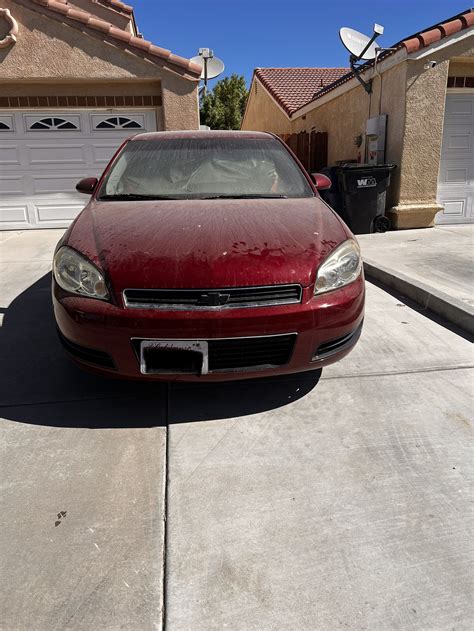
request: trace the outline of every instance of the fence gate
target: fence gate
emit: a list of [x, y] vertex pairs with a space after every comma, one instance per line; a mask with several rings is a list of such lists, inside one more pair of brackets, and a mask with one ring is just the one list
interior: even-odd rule
[[328, 141], [328, 136], [327, 132], [318, 132], [312, 131], [310, 135], [308, 132], [302, 131], [302, 132], [291, 134], [284, 134], [279, 137], [289, 146], [296, 155], [307, 171], [312, 172], [316, 172], [327, 165]]

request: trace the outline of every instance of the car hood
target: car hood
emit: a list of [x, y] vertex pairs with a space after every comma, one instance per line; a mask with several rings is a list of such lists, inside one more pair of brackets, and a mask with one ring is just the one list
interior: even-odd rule
[[134, 202], [91, 201], [66, 236], [66, 243], [85, 254], [107, 273], [115, 291], [119, 292], [126, 288], [216, 288], [296, 283], [307, 286], [314, 282], [315, 270], [332, 249], [351, 234], [336, 216], [318, 197], [299, 199], [209, 200], [173, 200]]

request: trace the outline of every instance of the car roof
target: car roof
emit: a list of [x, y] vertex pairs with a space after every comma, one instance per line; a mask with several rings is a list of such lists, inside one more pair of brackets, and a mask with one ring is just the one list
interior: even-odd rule
[[155, 140], [155, 141], [186, 138], [193, 139], [225, 138], [254, 139], [271, 139], [275, 137], [271, 134], [266, 132], [256, 131], [210, 130], [184, 130], [182, 131], [172, 131], [150, 132], [135, 135], [132, 139], [133, 141], [142, 140]]

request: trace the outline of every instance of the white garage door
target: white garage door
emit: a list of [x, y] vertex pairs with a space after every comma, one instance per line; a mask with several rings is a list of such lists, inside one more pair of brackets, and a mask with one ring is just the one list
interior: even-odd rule
[[156, 129], [156, 115], [154, 110], [110, 111], [75, 110], [50, 112], [30, 111], [0, 112], [0, 229], [14, 229], [67, 227], [88, 201], [86, 196], [76, 193], [75, 185], [81, 178], [100, 175], [111, 157], [122, 141], [133, 134]]
[[438, 202], [444, 206], [444, 210], [436, 215], [436, 223], [442, 224], [451, 223], [470, 223], [474, 221], [474, 94], [447, 94], [440, 173], [438, 189]]

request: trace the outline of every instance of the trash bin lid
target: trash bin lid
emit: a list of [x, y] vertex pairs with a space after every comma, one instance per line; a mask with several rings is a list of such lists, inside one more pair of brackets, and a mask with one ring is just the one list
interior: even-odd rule
[[335, 168], [338, 170], [345, 171], [350, 171], [354, 172], [357, 171], [366, 172], [370, 172], [380, 170], [391, 170], [395, 169], [397, 165], [391, 164], [379, 164], [375, 165], [369, 164], [360, 164], [348, 163]]

